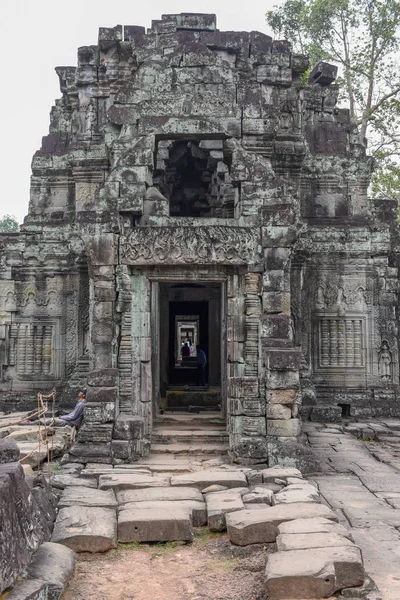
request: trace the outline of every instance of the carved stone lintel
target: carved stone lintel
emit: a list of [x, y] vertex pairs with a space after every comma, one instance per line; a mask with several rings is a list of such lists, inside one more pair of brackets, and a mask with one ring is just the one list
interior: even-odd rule
[[261, 251], [259, 233], [253, 229], [238, 227], [210, 226], [212, 227], [198, 227], [162, 228], [154, 227], [135, 229], [127, 236], [122, 237], [121, 244], [121, 259], [124, 264], [146, 265], [155, 264], [255, 264], [261, 260]]

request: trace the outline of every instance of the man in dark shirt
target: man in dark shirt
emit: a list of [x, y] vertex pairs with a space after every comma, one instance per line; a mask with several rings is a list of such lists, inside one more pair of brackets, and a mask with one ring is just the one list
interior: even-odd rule
[[84, 418], [84, 408], [86, 404], [86, 391], [81, 390], [78, 395], [77, 403], [74, 409], [68, 414], [58, 418], [55, 418], [54, 421], [56, 425], [69, 425], [78, 429], [80, 428], [83, 422]]
[[[84, 417], [84, 408], [86, 404], [86, 390], [81, 390], [78, 395], [77, 403], [75, 407], [71, 412], [66, 415], [60, 417], [40, 419], [40, 423], [46, 425], [52, 425], [52, 424], [65, 426], [66, 425], [79, 429], [83, 423]], [[31, 421], [27, 420], [26, 419], [25, 424], [35, 424], [39, 423], [39, 420], [35, 420]]]
[[196, 345], [197, 357], [197, 386], [206, 386], [205, 379], [205, 373], [207, 362], [206, 353], [201, 349], [200, 345]]

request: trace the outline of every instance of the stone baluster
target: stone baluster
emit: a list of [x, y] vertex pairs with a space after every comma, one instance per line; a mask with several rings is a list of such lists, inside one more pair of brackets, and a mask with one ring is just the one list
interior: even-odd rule
[[330, 366], [338, 366], [338, 348], [337, 325], [337, 319], [329, 319], [330, 339]]
[[360, 367], [363, 365], [362, 354], [362, 321], [358, 319], [353, 320], [354, 334], [354, 367]]
[[16, 354], [17, 366], [17, 370], [18, 374], [24, 374], [26, 366], [26, 356], [27, 334], [27, 324], [20, 324], [18, 328], [17, 352]]
[[321, 322], [321, 366], [329, 366], [329, 321], [326, 319], [322, 319]]
[[9, 365], [11, 366], [15, 365], [16, 361], [16, 349], [18, 334], [18, 326], [15, 322], [11, 324], [10, 333], [10, 340], [9, 361]]
[[245, 277], [245, 288], [246, 292], [245, 303], [245, 311], [246, 315], [245, 326], [246, 330], [245, 339], [245, 376], [258, 376], [259, 334], [259, 326], [261, 311], [261, 306], [259, 294], [260, 281], [258, 273], [248, 273]]
[[42, 373], [43, 361], [43, 333], [44, 327], [40, 325], [34, 326], [34, 360], [35, 358], [34, 366], [34, 372], [38, 374]]
[[338, 366], [345, 366], [346, 362], [345, 349], [345, 323], [344, 319], [339, 319], [337, 322], [337, 333], [338, 345], [337, 344], [338, 351]]
[[353, 328], [353, 320], [347, 319], [345, 323], [345, 343], [346, 365], [348, 367], [354, 367], [354, 348], [353, 339], [354, 335]]
[[28, 324], [26, 334], [26, 357], [25, 372], [28, 374], [33, 374], [34, 370], [34, 327]]
[[44, 327], [43, 342], [43, 374], [45, 375], [51, 373], [51, 363], [52, 341], [52, 326], [48, 325]]

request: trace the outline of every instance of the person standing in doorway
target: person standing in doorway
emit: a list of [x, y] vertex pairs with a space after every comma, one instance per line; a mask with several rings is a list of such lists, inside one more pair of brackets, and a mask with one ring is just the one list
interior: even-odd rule
[[197, 386], [206, 386], [205, 379], [205, 373], [207, 362], [207, 358], [205, 353], [202, 349], [200, 345], [196, 345], [197, 357]]

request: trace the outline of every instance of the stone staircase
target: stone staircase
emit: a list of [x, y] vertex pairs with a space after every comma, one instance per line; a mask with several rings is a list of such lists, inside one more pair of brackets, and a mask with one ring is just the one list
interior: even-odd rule
[[229, 441], [225, 421], [222, 417], [220, 412], [205, 412], [200, 414], [182, 413], [172, 413], [160, 415], [155, 422], [151, 439], [151, 455], [167, 454], [182, 455], [226, 455], [229, 447]]

